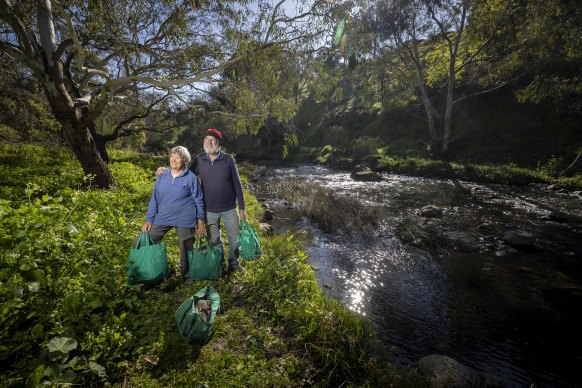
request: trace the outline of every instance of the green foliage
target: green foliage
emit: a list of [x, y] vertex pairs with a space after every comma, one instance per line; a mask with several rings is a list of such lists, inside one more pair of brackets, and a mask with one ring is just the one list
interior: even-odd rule
[[14, 61], [0, 53], [0, 82], [3, 86], [0, 90], [0, 141], [6, 142], [41, 141], [56, 139], [60, 126], [51, 113], [50, 108], [42, 93], [38, 93], [39, 87], [29, 74], [19, 74], [20, 68]]
[[4, 183], [0, 187], [0, 197], [9, 200], [21, 200], [25, 194], [26, 187], [38, 193], [54, 195], [62, 188], [79, 188], [87, 186], [83, 178], [82, 169], [71, 154], [58, 147], [47, 148], [31, 145], [14, 146], [6, 144], [0, 144], [0, 165], [5, 166], [0, 171], [0, 181]]
[[378, 137], [362, 136], [357, 138], [352, 142], [350, 146], [351, 150], [351, 154], [355, 157], [363, 158], [364, 157], [373, 154], [378, 147], [382, 145], [382, 141]]
[[[132, 290], [124, 287], [124, 270], [127, 251], [152, 185], [145, 178], [148, 174], [133, 165], [135, 174], [118, 174], [119, 187], [110, 191], [97, 191], [82, 189], [73, 185], [77, 182], [83, 182], [81, 171], [70, 154], [61, 150], [26, 146], [22, 147], [3, 147], [1, 155], [2, 163], [9, 163], [27, 173], [28, 185], [23, 189], [18, 177], [7, 176], [8, 182], [13, 181], [12, 202], [5, 201], [0, 202], [0, 242], [2, 261], [0, 268], [0, 297], [3, 307], [0, 358], [12, 368], [0, 370], [3, 377], [25, 381], [26, 371], [47, 364], [44, 375], [50, 382], [97, 381], [106, 376], [100, 367], [107, 367], [110, 372], [116, 370], [110, 366], [128, 355], [123, 339], [127, 336], [126, 323], [123, 319], [137, 300]], [[83, 340], [79, 349], [71, 350], [71, 358], [63, 358], [56, 364], [42, 349], [54, 336], [65, 336], [74, 340]], [[128, 165], [114, 163], [112, 167], [115, 172], [127, 171]], [[40, 190], [50, 189], [51, 194], [43, 194]], [[76, 362], [81, 359], [90, 361]]]
[[[126, 261], [129, 248], [138, 231], [153, 186], [152, 167], [159, 164], [157, 160], [147, 161], [142, 156], [115, 151], [111, 166], [117, 185], [108, 191], [70, 184], [85, 181], [71, 154], [61, 150], [24, 146], [0, 148], [0, 159], [4, 167], [12, 165], [28, 172], [29, 185], [13, 184], [12, 199], [0, 201], [0, 361], [0, 379], [4, 385], [100, 385], [159, 386], [189, 386], [199, 384], [227, 386], [247, 386], [354, 385], [385, 386], [389, 383], [415, 381], [415, 377], [376, 364], [371, 357], [374, 342], [369, 324], [334, 301], [323, 296], [307, 263], [300, 240], [293, 236], [263, 238], [264, 256], [247, 264], [246, 275], [237, 274], [213, 282], [227, 308], [226, 314], [217, 318], [215, 334], [210, 342], [203, 347], [180, 340], [172, 315], [182, 301], [209, 282], [204, 281], [181, 285], [174, 276], [156, 289], [146, 291], [140, 286], [126, 286]], [[247, 210], [254, 225], [262, 209], [255, 198], [246, 193]], [[170, 266], [178, 267], [178, 244], [168, 243]], [[50, 186], [44, 180], [47, 171], [56, 175], [61, 170], [66, 178]], [[164, 238], [168, 242], [177, 240], [172, 231]], [[41, 187], [51, 187], [52, 194], [42, 193]], [[4, 175], [10, 183], [12, 175]], [[142, 165], [130, 163], [134, 159]]]
[[564, 170], [567, 166], [567, 162], [565, 162], [563, 158], [557, 157], [553, 154], [544, 164], [538, 163], [538, 171], [543, 174], [554, 177], [558, 177], [560, 172]]
[[[519, 101], [552, 106], [557, 109], [579, 113], [582, 106], [582, 80], [580, 76], [580, 67], [582, 63], [582, 15], [578, 2], [548, 0], [541, 2], [530, 1], [525, 3], [512, 0], [498, 0], [494, 2], [482, 2], [473, 18], [475, 30], [472, 34], [493, 34], [497, 35], [496, 43], [488, 51], [496, 50], [502, 54], [485, 62], [482, 68], [486, 67], [487, 71], [480, 74], [482, 82], [489, 85], [497, 83], [501, 80], [520, 76], [521, 81], [515, 93]], [[505, 14], [510, 22], [500, 26], [492, 22], [497, 16]], [[507, 46], [515, 49], [506, 50]]]
[[316, 162], [320, 164], [327, 165], [338, 168], [345, 168], [352, 164], [352, 159], [347, 156], [345, 151], [336, 148], [330, 145], [326, 145], [320, 150], [319, 155], [316, 159]]
[[554, 162], [550, 161], [547, 168], [542, 167], [536, 170], [521, 167], [513, 163], [502, 165], [483, 165], [468, 163], [437, 160], [412, 157], [401, 157], [387, 154], [385, 149], [378, 152], [380, 170], [413, 175], [462, 179], [480, 182], [487, 182], [524, 185], [531, 183], [563, 183], [575, 187], [580, 187], [580, 176], [572, 178], [553, 178], [548, 173]]

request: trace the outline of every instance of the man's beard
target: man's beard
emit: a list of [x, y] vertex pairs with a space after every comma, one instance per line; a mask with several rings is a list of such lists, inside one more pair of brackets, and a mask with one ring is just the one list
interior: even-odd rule
[[220, 147], [218, 146], [220, 145], [205, 145], [207, 144], [203, 145], [203, 148], [206, 153], [210, 155], [215, 155], [217, 154]]

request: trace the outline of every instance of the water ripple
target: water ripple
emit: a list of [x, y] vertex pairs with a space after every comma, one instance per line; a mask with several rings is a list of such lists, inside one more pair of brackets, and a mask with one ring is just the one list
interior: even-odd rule
[[[369, 318], [380, 338], [397, 363], [415, 364], [418, 359], [429, 354], [446, 354], [479, 371], [497, 375], [508, 387], [539, 386], [576, 386], [582, 359], [582, 342], [580, 305], [562, 304], [565, 296], [577, 301], [577, 289], [582, 295], [582, 268], [575, 252], [580, 252], [581, 223], [552, 223], [542, 218], [557, 210], [574, 219], [582, 216], [580, 201], [530, 189], [384, 174], [381, 182], [355, 182], [345, 172], [337, 173], [323, 167], [304, 166], [294, 169], [277, 169], [273, 175], [277, 177], [299, 176], [333, 189], [339, 194], [353, 196], [364, 203], [381, 207], [383, 220], [373, 236], [356, 239], [327, 235], [316, 229], [303, 216], [300, 225], [311, 232], [312, 239], [306, 248], [311, 264], [320, 268], [316, 276], [325, 293], [339, 299], [350, 309]], [[479, 224], [488, 223], [499, 228], [482, 234], [494, 242], [492, 235], [511, 229], [530, 230], [546, 242], [537, 245], [545, 250], [521, 251], [510, 256], [496, 256], [494, 251], [465, 253], [456, 252], [436, 257], [403, 244], [395, 237], [395, 228], [401, 222], [408, 219], [426, 222], [441, 230], [475, 230]], [[419, 208], [433, 203], [445, 209], [443, 218], [425, 221], [418, 216]], [[573, 255], [563, 253], [564, 247], [572, 251]]]

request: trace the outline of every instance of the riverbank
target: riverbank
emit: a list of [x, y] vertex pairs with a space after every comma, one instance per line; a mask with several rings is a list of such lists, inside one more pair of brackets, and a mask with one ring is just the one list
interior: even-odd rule
[[[297, 167], [279, 167], [268, 169], [264, 178], [257, 181], [255, 190], [275, 214], [274, 228], [279, 231], [300, 223], [310, 236], [310, 242], [306, 247], [310, 264], [319, 269], [316, 275], [325, 292], [339, 299], [352, 310], [369, 317], [386, 348], [403, 364], [414, 365], [426, 355], [443, 354], [475, 369], [498, 377], [508, 386], [568, 386], [579, 379], [575, 366], [580, 342], [579, 330], [574, 329], [581, 321], [576, 308], [580, 301], [580, 245], [581, 227], [580, 199], [541, 187], [477, 183], [382, 173], [382, 180], [373, 182], [352, 180], [350, 172], [310, 165]], [[329, 192], [376, 209], [380, 226], [362, 236], [351, 236], [341, 230], [324, 232], [319, 227], [338, 209], [334, 205], [320, 218], [310, 209], [289, 207], [306, 202], [295, 196], [310, 192], [295, 187], [297, 178], [315, 192]], [[321, 207], [326, 195], [318, 195], [313, 206]], [[289, 182], [293, 183], [294, 191], [285, 190]]]
[[575, 177], [556, 177], [543, 170], [534, 170], [513, 164], [499, 165], [484, 165], [469, 163], [416, 158], [396, 158], [388, 156], [378, 157], [377, 166], [378, 171], [438, 178], [458, 179], [482, 183], [496, 183], [514, 185], [543, 184], [552, 185], [559, 185], [563, 188], [567, 188], [571, 190], [582, 190], [582, 174]]
[[[338, 301], [323, 294], [306, 259], [300, 235], [262, 236], [263, 254], [259, 260], [245, 263], [247, 272], [208, 282], [181, 283], [176, 271], [179, 266], [175, 232], [165, 238], [173, 276], [158, 287], [147, 290], [140, 286], [126, 286], [126, 263], [128, 250], [141, 224], [154, 181], [152, 172], [160, 160], [112, 151], [111, 169], [117, 183], [111, 190], [93, 190], [70, 151], [32, 146], [5, 146], [0, 147], [1, 181], [0, 217], [2, 257], [0, 292], [2, 307], [1, 359], [0, 378], [7, 386], [37, 385], [41, 383], [170, 387], [201, 385], [214, 386], [424, 386], [424, 381], [416, 372], [397, 368], [381, 360], [377, 355], [382, 353], [368, 321], [343, 307]], [[218, 291], [224, 303], [225, 313], [216, 318], [214, 336], [204, 345], [188, 343], [181, 339], [176, 329], [173, 314], [184, 300], [209, 283]], [[245, 191], [251, 223], [256, 226], [263, 209], [249, 192]]]
[[305, 149], [293, 156], [293, 162], [298, 163], [310, 163], [329, 167], [333, 169], [351, 171], [358, 165], [364, 165], [375, 171], [414, 176], [463, 180], [481, 183], [496, 183], [514, 185], [523, 185], [534, 184], [555, 185], [554, 190], [563, 189], [573, 191], [582, 191], [582, 174], [578, 174], [572, 177], [559, 177], [560, 168], [551, 161], [544, 165], [540, 165], [536, 169], [520, 166], [514, 163], [492, 165], [449, 160], [439, 160], [414, 156], [400, 156], [388, 153], [383, 149], [379, 149], [365, 157], [356, 158], [351, 154], [331, 146], [326, 146], [318, 150], [312, 149]]

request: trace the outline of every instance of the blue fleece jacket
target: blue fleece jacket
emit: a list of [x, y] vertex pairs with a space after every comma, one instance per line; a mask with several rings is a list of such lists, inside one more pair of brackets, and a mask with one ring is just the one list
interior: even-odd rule
[[165, 169], [163, 173], [158, 176], [155, 183], [154, 188], [146, 214], [146, 221], [159, 225], [171, 226], [187, 228], [194, 228], [198, 219], [204, 220], [205, 209], [204, 211], [203, 193], [196, 175], [191, 171], [187, 169], [180, 175], [174, 178], [171, 173], [171, 169]]

